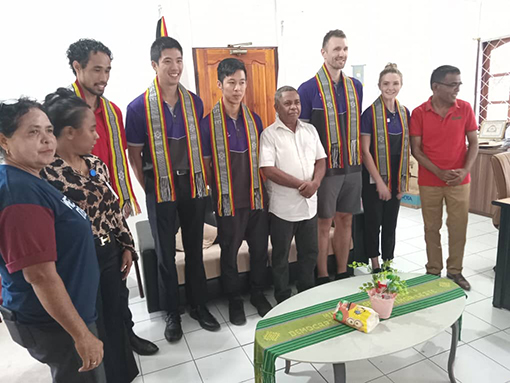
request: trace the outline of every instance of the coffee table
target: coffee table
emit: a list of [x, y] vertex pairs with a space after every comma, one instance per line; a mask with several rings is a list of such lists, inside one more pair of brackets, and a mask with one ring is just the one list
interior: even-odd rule
[[[353, 361], [383, 356], [415, 346], [432, 338], [448, 328], [452, 327], [452, 338], [448, 364], [448, 373], [450, 382], [456, 383], [453, 371], [459, 333], [459, 320], [464, 310], [466, 297], [462, 297], [451, 301], [394, 318], [382, 322], [369, 334], [356, 331], [310, 346], [284, 354], [280, 357], [286, 360], [285, 372], [289, 374], [291, 361], [310, 363], [333, 363], [334, 377], [334, 383], [346, 383], [346, 372], [345, 363]], [[273, 308], [264, 318], [268, 318], [283, 314], [333, 299], [359, 292], [359, 287], [365, 282], [371, 279], [371, 275], [363, 275], [321, 285], [296, 295], [290, 298]], [[402, 279], [411, 279], [422, 274], [401, 273]]]

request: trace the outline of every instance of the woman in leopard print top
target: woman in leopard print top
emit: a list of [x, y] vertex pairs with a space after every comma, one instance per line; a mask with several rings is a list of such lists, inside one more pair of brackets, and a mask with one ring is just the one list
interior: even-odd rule
[[128, 338], [127, 330], [122, 317], [122, 303], [121, 296], [122, 280], [127, 277], [135, 253], [133, 239], [119, 206], [118, 198], [110, 185], [110, 179], [106, 165], [97, 157], [90, 154], [99, 136], [96, 132], [96, 122], [94, 114], [85, 101], [77, 97], [67, 89], [61, 88], [56, 92], [47, 96], [44, 106], [54, 128], [53, 132], [57, 139], [57, 149], [54, 162], [42, 170], [41, 175], [89, 215], [95, 240], [97, 257], [100, 271], [100, 284], [97, 304], [99, 337], [104, 343], [104, 360], [107, 382], [130, 383], [139, 373]]

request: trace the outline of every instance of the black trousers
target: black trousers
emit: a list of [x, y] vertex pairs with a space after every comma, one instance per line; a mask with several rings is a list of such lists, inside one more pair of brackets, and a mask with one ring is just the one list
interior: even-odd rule
[[295, 238], [297, 254], [298, 275], [296, 285], [299, 293], [314, 286], [315, 282], [314, 273], [318, 255], [317, 215], [311, 219], [295, 222], [287, 221], [280, 218], [273, 214], [270, 214], [270, 225], [272, 249], [272, 270], [275, 293], [275, 299], [279, 303], [291, 296], [291, 290], [289, 286], [289, 264], [288, 260], [292, 239]]
[[223, 217], [217, 216], [218, 237], [221, 250], [221, 280], [225, 294], [231, 299], [239, 297], [241, 288], [239, 278], [237, 260], [238, 252], [243, 240], [247, 241], [249, 247], [250, 261], [250, 277], [251, 293], [262, 292], [266, 279], [267, 272], [268, 248], [268, 215], [266, 210], [252, 210], [249, 208], [240, 208], [235, 210], [235, 216]]
[[154, 185], [154, 178], [146, 176], [145, 188], [149, 222], [151, 227], [151, 231], [156, 245], [156, 252], [158, 259], [158, 279], [160, 303], [160, 307], [170, 313], [179, 313], [179, 291], [178, 278], [175, 260], [176, 250], [176, 242], [175, 237], [178, 230], [176, 220], [178, 214], [180, 223], [185, 255], [185, 289], [187, 302], [193, 307], [206, 304], [207, 298], [206, 276], [203, 261], [203, 233], [206, 202], [206, 198], [191, 198], [191, 194], [189, 174], [174, 177], [176, 192], [176, 201], [157, 203]]
[[122, 274], [120, 270], [121, 265], [122, 249], [114, 239], [104, 246], [96, 246], [96, 252], [98, 259], [100, 270], [100, 284], [98, 294], [97, 306], [98, 318], [97, 322], [99, 337], [104, 342], [104, 364], [108, 383], [116, 382], [121, 383], [131, 382], [139, 373], [128, 338], [128, 332], [124, 323], [123, 312], [123, 300], [121, 294], [122, 288], [124, 284], [122, 280]]
[[[81, 373], [77, 371], [82, 365], [82, 361], [76, 350], [74, 341], [70, 335], [56, 322], [51, 324], [43, 325], [24, 325], [14, 320], [10, 320], [4, 317], [6, 326], [15, 342], [27, 349], [32, 357], [42, 363], [46, 364], [51, 368], [52, 383], [107, 383], [103, 362], [96, 368], [90, 371]], [[90, 331], [97, 336], [97, 332], [96, 323], [87, 325]]]
[[362, 198], [364, 210], [364, 237], [366, 258], [374, 258], [380, 255], [379, 249], [380, 245], [379, 237], [382, 229], [381, 240], [382, 260], [390, 260], [394, 258], [395, 236], [397, 221], [400, 205], [400, 201], [397, 197], [398, 191], [398, 173], [400, 156], [391, 156], [392, 180], [392, 198], [388, 201], [384, 201], [380, 199], [375, 184], [370, 184], [370, 177], [368, 171], [364, 167], [362, 177], [363, 184], [362, 191]]

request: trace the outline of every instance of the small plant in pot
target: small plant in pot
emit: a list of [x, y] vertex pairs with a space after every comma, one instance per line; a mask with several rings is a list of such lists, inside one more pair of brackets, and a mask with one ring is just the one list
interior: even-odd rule
[[374, 273], [372, 267], [364, 263], [357, 262], [353, 262], [349, 266], [355, 269], [358, 268], [366, 268], [372, 275], [372, 281], [366, 282], [359, 289], [368, 293], [371, 303], [373, 309], [378, 313], [380, 318], [385, 319], [390, 317], [393, 307], [395, 299], [398, 294], [407, 294], [407, 285], [405, 280], [401, 280], [397, 270], [393, 269], [391, 260], [387, 260], [383, 263], [381, 271]]

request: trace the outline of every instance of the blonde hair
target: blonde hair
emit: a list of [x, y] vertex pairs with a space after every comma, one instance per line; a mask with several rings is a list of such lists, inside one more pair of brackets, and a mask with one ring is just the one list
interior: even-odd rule
[[403, 83], [403, 76], [399, 69], [397, 68], [397, 64], [393, 63], [388, 63], [380, 74], [378, 83], [380, 86], [382, 78], [382, 77], [387, 74], [392, 73], [399, 75], [401, 82], [402, 85]]

